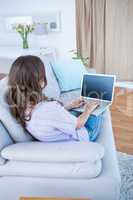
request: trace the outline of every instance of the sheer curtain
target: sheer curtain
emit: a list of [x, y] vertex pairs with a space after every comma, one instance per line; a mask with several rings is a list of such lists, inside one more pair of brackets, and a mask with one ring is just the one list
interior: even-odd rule
[[76, 12], [77, 34], [77, 49], [79, 54], [85, 57], [90, 57], [90, 61], [89, 66], [96, 68], [97, 72], [102, 73], [107, 73], [116, 74], [119, 79], [124, 80], [133, 80], [133, 11], [133, 0], [76, 0]]

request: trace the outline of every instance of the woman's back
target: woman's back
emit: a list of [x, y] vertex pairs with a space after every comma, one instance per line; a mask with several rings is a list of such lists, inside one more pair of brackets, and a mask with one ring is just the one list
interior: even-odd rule
[[77, 122], [77, 118], [69, 112], [62, 106], [56, 101], [50, 101], [46, 102], [41, 102], [35, 106], [31, 113], [31, 118], [30, 120], [26, 122], [26, 127], [29, 132], [36, 138], [39, 140], [48, 142], [57, 141], [80, 140], [84, 140], [88, 141], [89, 140], [88, 133], [85, 127], [80, 128], [82, 129], [77, 130], [76, 127]]

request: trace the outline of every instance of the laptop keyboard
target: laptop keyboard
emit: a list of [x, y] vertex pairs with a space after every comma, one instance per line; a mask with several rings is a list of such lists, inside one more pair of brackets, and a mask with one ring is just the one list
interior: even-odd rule
[[[91, 113], [98, 116], [99, 114], [106, 110], [106, 109], [110, 104], [106, 102], [103, 102], [99, 101], [98, 104], [99, 104], [96, 108], [96, 109]], [[73, 109], [80, 112], [84, 112], [85, 108], [85, 105], [79, 108]], [[85, 101], [87, 102], [90, 103], [88, 102], [93, 102], [93, 100], [88, 100], [90, 101]]]

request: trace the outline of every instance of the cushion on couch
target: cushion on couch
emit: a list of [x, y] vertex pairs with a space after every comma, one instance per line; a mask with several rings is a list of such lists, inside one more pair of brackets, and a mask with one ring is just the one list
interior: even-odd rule
[[32, 136], [26, 131], [22, 128], [22, 127], [11, 114], [9, 109], [8, 107], [4, 107], [0, 105], [0, 119], [8, 131], [11, 137], [15, 142], [19, 142], [32, 141], [34, 140]]
[[57, 178], [72, 179], [70, 178], [77, 179], [88, 179], [97, 177], [100, 173], [102, 169], [102, 164], [101, 160], [100, 160], [93, 163], [86, 162], [74, 163], [75, 162], [68, 163], [49, 163], [31, 162], [11, 161], [6, 162], [6, 164], [2, 166], [0, 166], [0, 176], [16, 176], [31, 177], [50, 178]]
[[77, 90], [68, 91], [70, 92], [65, 92], [61, 93], [59, 100], [62, 102], [63, 102], [64, 105], [69, 103], [70, 102], [75, 99], [78, 99], [81, 95], [81, 90], [79, 89], [75, 89]]
[[3, 149], [2, 154], [2, 156], [6, 159], [13, 161], [19, 161], [40, 162], [67, 162], [65, 163], [72, 162], [89, 162], [94, 163], [97, 161], [102, 159], [104, 155], [104, 149], [100, 144], [88, 142], [57, 142], [53, 143], [33, 142], [28, 142], [24, 143], [20, 143], [11, 145]]
[[9, 135], [8, 132], [0, 120], [0, 165], [4, 164], [6, 160], [1, 156], [1, 153], [2, 149], [10, 144], [13, 144], [13, 141]]
[[5, 100], [5, 95], [7, 91], [8, 87], [8, 77], [6, 77], [0, 81], [0, 93], [1, 91], [0, 96], [0, 119], [8, 131], [12, 139], [16, 142], [32, 141], [33, 139], [29, 134], [29, 133], [25, 131], [22, 127], [15, 119], [11, 114], [10, 111], [9, 107]]
[[52, 68], [50, 64], [50, 60], [49, 59], [45, 57], [46, 58], [42, 58], [43, 63], [44, 62], [46, 74], [47, 80], [47, 86], [43, 91], [44, 94], [49, 97], [53, 98], [58, 99], [60, 95], [60, 89], [58, 83], [54, 74]]
[[64, 92], [72, 90], [81, 88], [81, 82], [83, 75], [84, 74], [88, 73], [84, 66], [80, 60], [74, 60], [70, 59], [70, 60], [57, 61], [53, 63], [51, 63], [53, 69], [57, 78], [61, 91], [62, 92]]

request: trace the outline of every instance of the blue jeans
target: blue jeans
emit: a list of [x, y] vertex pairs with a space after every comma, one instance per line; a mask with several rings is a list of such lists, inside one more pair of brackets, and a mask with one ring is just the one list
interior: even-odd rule
[[[103, 119], [103, 114], [102, 114], [98, 116], [92, 115], [90, 115], [86, 123], [85, 122], [85, 126], [88, 131], [89, 136], [89, 140], [95, 142], [98, 137], [100, 133], [102, 125]], [[71, 114], [75, 115], [77, 118], [81, 113], [77, 111], [76, 111], [71, 111]]]

